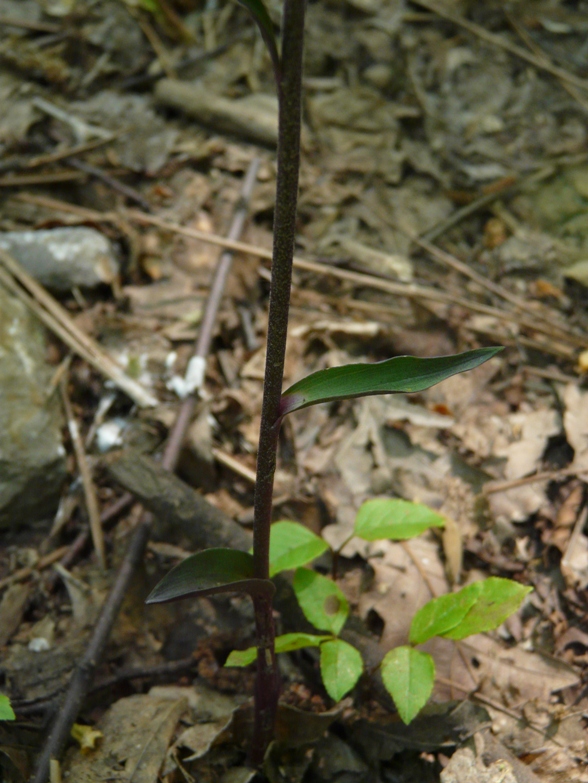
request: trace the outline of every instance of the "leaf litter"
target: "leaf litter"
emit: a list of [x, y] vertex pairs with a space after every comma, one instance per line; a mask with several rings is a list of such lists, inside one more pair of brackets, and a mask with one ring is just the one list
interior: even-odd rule
[[[332, 543], [345, 541], [361, 503], [375, 495], [425, 503], [447, 520], [444, 530], [403, 544], [352, 540], [342, 552], [339, 583], [381, 659], [394, 645], [406, 644], [412, 615], [431, 598], [488, 576], [509, 576], [536, 589], [519, 612], [494, 633], [460, 641], [432, 640], [422, 648], [434, 656], [438, 672], [430, 711], [401, 732], [394, 714], [361, 685], [350, 703], [335, 715], [317, 677], [318, 657], [302, 651], [287, 657], [285, 699], [308, 711], [297, 723], [324, 715], [300, 749], [278, 748], [266, 766], [272, 782], [288, 769], [291, 780], [418, 780], [525, 779], [506, 747], [536, 780], [586, 780], [586, 586], [588, 582], [585, 473], [588, 448], [588, 406], [580, 360], [587, 327], [581, 266], [588, 245], [583, 17], [566, 3], [466, 6], [356, 0], [342, 4], [314, 3], [309, 7], [306, 76], [307, 103], [298, 241], [300, 255], [320, 262], [319, 271], [297, 266], [285, 387], [316, 370], [403, 354], [440, 355], [501, 342], [508, 350], [488, 364], [425, 392], [337, 403], [299, 411], [284, 428], [275, 518], [302, 520]], [[254, 247], [235, 264], [214, 336], [199, 416], [207, 428], [206, 449], [186, 448], [179, 475], [196, 487], [207, 476], [206, 496], [246, 528], [250, 521], [264, 354], [257, 349], [266, 328], [267, 272], [255, 249], [270, 247], [273, 203], [275, 104], [269, 62], [243, 10], [230, 4], [202, 10], [190, 0], [156, 3], [162, 13], [112, 0], [92, 4], [0, 1], [0, 94], [6, 109], [0, 122], [2, 232], [89, 225], [108, 237], [123, 272], [109, 287], [58, 294], [66, 309], [157, 396], [158, 406], [138, 414], [121, 394], [104, 416], [97, 411], [109, 391], [100, 375], [79, 359], [71, 364], [70, 393], [85, 436], [92, 426], [125, 422], [126, 443], [147, 455], [157, 450], [178, 406], [171, 379], [185, 370], [204, 307], [217, 251], [209, 244], [147, 222], [150, 217], [223, 236], [239, 198], [240, 178], [254, 155], [263, 161], [243, 239]], [[252, 642], [252, 614], [245, 598], [209, 597], [194, 605], [147, 611], [142, 602], [178, 551], [153, 548], [135, 579], [96, 680], [107, 684], [82, 709], [82, 722], [103, 727], [103, 750], [115, 744], [123, 765], [134, 764], [134, 742], [163, 727], [138, 779], [175, 781], [184, 775], [248, 780], [243, 753], [215, 740], [225, 716], [210, 719], [201, 701], [184, 725], [182, 694], [165, 705], [150, 687], [160, 679], [182, 682], [189, 702], [196, 676], [238, 701], [251, 693], [251, 675], [221, 667], [229, 652]], [[48, 705], [63, 691], [111, 577], [98, 576], [91, 552], [73, 546], [85, 523], [83, 500], [73, 505], [55, 533], [25, 528], [19, 518], [3, 535], [0, 570], [3, 643], [0, 667], [16, 711], [39, 727]], [[14, 781], [25, 779], [10, 747], [33, 759], [40, 737], [6, 730], [1, 743]], [[471, 712], [459, 731], [434, 732], [446, 700], [468, 698]], [[498, 767], [479, 743], [451, 752], [489, 722], [510, 768]], [[423, 237], [511, 296], [506, 299], [414, 243]], [[138, 516], [132, 509], [105, 533], [116, 564]], [[102, 511], [119, 497], [118, 484], [93, 468]], [[182, 526], [167, 525], [165, 544], [195, 550]], [[68, 772], [86, 760], [87, 780], [96, 779], [100, 762], [71, 749]], [[60, 577], [44, 559], [62, 546], [69, 554]], [[65, 356], [64, 346], [51, 337], [47, 353], [53, 372]], [[199, 89], [216, 100], [215, 112], [204, 116], [194, 97]], [[172, 87], [193, 87], [191, 105], [171, 101]], [[108, 176], [100, 178], [68, 165], [75, 156]], [[75, 468], [70, 463], [66, 490], [78, 494]], [[248, 101], [259, 124], [240, 125]]]

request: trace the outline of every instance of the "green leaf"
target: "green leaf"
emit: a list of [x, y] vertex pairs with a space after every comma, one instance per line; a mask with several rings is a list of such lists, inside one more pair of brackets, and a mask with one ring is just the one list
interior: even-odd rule
[[533, 589], [510, 580], [496, 577], [490, 577], [480, 583], [481, 589], [476, 601], [460, 623], [441, 635], [447, 639], [460, 640], [472, 635], [495, 629], [517, 610], [525, 597]]
[[307, 620], [318, 629], [329, 631], [337, 636], [344, 625], [349, 613], [349, 604], [338, 586], [331, 580], [309, 569], [297, 568], [292, 585], [300, 606]]
[[394, 649], [385, 656], [381, 665], [381, 672], [383, 683], [393, 699], [403, 722], [408, 725], [418, 713], [426, 703], [432, 691], [435, 677], [435, 665], [433, 659], [429, 654], [418, 651], [408, 646], [402, 646]]
[[3, 694], [0, 694], [0, 720], [15, 720], [15, 714], [12, 708], [9, 697]]
[[251, 554], [237, 550], [222, 548], [213, 548], [198, 553], [187, 558], [171, 570], [157, 585], [146, 600], [147, 604], [167, 602], [190, 596], [205, 595], [222, 592], [236, 592], [257, 593], [265, 591], [272, 593], [275, 589], [269, 580], [254, 579], [253, 558]]
[[[290, 633], [276, 637], [275, 642], [275, 649], [276, 653], [285, 653], [308, 647], [317, 647], [324, 641], [332, 638], [328, 636], [321, 636], [303, 633]], [[246, 666], [252, 663], [256, 659], [257, 651], [257, 647], [251, 647], [242, 651], [232, 651], [228, 657], [225, 666]]]
[[440, 596], [430, 601], [415, 613], [411, 624], [409, 640], [413, 644], [421, 644], [435, 636], [442, 636], [454, 629], [461, 623], [476, 602], [482, 590], [483, 581], [473, 583], [457, 592]]
[[270, 532], [270, 577], [281, 571], [298, 568], [309, 563], [329, 548], [327, 543], [303, 525], [295, 522], [287, 521], [279, 521], [272, 524]]
[[276, 39], [274, 33], [274, 27], [265, 5], [261, 0], [237, 0], [240, 4], [247, 8], [253, 17], [260, 31], [263, 40], [267, 47], [271, 57], [276, 77], [278, 80], [280, 71], [280, 60], [277, 48]]
[[328, 694], [336, 702], [340, 701], [356, 684], [363, 671], [363, 663], [360, 653], [355, 647], [339, 639], [334, 639], [320, 644], [320, 666], [323, 683]]
[[360, 508], [355, 521], [354, 534], [364, 540], [371, 541], [382, 539], [404, 540], [415, 537], [431, 527], [444, 527], [445, 521], [443, 517], [424, 505], [399, 499], [374, 499], [365, 502]]
[[474, 368], [486, 361], [502, 350], [501, 346], [473, 350], [457, 355], [429, 358], [421, 358], [409, 356], [396, 357], [382, 362], [370, 364], [355, 364], [318, 371], [308, 376], [290, 387], [283, 393], [281, 401], [281, 415], [315, 404], [363, 396], [401, 392], [416, 392], [424, 390], [451, 376]]

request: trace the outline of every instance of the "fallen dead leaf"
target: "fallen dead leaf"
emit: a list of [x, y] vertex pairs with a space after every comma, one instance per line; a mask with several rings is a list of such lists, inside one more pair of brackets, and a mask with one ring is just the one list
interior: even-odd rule
[[147, 695], [136, 695], [116, 701], [104, 715], [97, 727], [105, 737], [99, 748], [89, 756], [77, 751], [69, 751], [63, 766], [63, 775], [76, 783], [101, 783], [105, 780], [122, 778], [133, 783], [157, 783], [159, 773], [172, 737], [180, 718], [187, 708], [187, 700], [183, 698], [172, 701]]

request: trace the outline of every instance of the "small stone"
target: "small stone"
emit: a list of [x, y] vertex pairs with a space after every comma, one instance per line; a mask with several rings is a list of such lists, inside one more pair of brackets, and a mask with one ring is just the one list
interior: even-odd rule
[[12, 255], [32, 277], [48, 288], [58, 291], [68, 291], [75, 287], [90, 288], [103, 283], [110, 284], [118, 277], [119, 265], [110, 242], [104, 235], [94, 229], [83, 227], [68, 227], [45, 230], [6, 232], [0, 234], [0, 247]]

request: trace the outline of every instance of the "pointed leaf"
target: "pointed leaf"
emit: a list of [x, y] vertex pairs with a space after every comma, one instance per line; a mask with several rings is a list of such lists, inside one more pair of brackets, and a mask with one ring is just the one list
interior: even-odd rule
[[481, 582], [481, 589], [476, 601], [464, 618], [457, 626], [440, 635], [448, 639], [460, 640], [474, 634], [485, 632], [496, 628], [518, 609], [527, 594], [532, 591], [531, 587], [524, 586], [512, 580], [495, 577], [491, 577]]
[[237, 0], [250, 12], [259, 28], [262, 38], [268, 49], [273, 63], [276, 78], [279, 78], [280, 64], [273, 24], [266, 8], [262, 0]]
[[[275, 642], [275, 649], [276, 653], [285, 653], [308, 647], [318, 647], [322, 642], [331, 638], [328, 636], [321, 636], [303, 633], [290, 633], [276, 637]], [[247, 666], [255, 660], [257, 655], [257, 647], [251, 647], [242, 651], [235, 650], [231, 652], [226, 661], [224, 666]]]
[[0, 694], [0, 720], [15, 720], [15, 714], [12, 708], [9, 697], [3, 694]]
[[355, 364], [318, 371], [310, 375], [288, 388], [282, 395], [281, 410], [282, 415], [314, 404], [363, 396], [401, 392], [419, 392], [451, 376], [474, 368], [491, 358], [503, 348], [497, 347], [472, 350], [458, 355], [429, 358], [406, 356], [396, 357], [382, 362], [370, 364]]
[[318, 629], [329, 631], [335, 635], [339, 634], [344, 625], [349, 613], [349, 604], [338, 586], [331, 580], [309, 569], [297, 568], [292, 585], [300, 606], [307, 620]]
[[222, 548], [215, 548], [202, 551], [187, 558], [172, 569], [158, 584], [147, 598], [147, 604], [168, 602], [189, 596], [206, 595], [222, 592], [245, 592], [250, 593], [266, 591], [273, 592], [274, 588], [269, 580], [254, 579], [253, 558], [251, 554], [237, 550]]
[[431, 656], [416, 650], [408, 646], [403, 646], [394, 649], [385, 656], [381, 665], [381, 673], [384, 684], [394, 701], [403, 722], [409, 724], [426, 703], [432, 691], [435, 677], [435, 665]]
[[360, 508], [355, 521], [354, 534], [367, 541], [374, 541], [380, 539], [402, 540], [411, 538], [419, 535], [430, 527], [444, 527], [445, 523], [444, 518], [425, 505], [398, 499], [374, 499], [365, 502]]
[[446, 594], [430, 601], [416, 612], [412, 620], [409, 639], [412, 644], [421, 644], [435, 636], [444, 636], [460, 624], [474, 605], [482, 592], [483, 582], [475, 582], [455, 593]]
[[328, 694], [335, 701], [340, 701], [356, 684], [363, 671], [363, 663], [360, 652], [351, 645], [339, 639], [333, 639], [320, 645], [320, 666], [323, 683]]
[[303, 525], [295, 522], [287, 521], [279, 521], [272, 524], [270, 534], [270, 577], [281, 571], [298, 568], [309, 563], [329, 548], [327, 543]]

